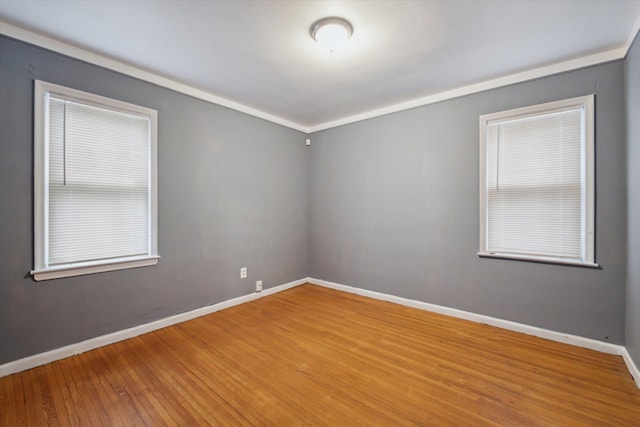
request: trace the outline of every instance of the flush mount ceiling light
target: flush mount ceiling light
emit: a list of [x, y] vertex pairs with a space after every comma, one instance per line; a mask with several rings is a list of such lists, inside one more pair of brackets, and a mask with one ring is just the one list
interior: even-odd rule
[[353, 27], [350, 22], [345, 19], [338, 17], [326, 17], [317, 21], [311, 26], [310, 31], [311, 37], [321, 46], [332, 52], [346, 43], [353, 33]]

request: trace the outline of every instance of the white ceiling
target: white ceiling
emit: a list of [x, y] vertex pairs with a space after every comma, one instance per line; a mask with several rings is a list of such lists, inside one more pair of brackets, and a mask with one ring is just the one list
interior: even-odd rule
[[[11, 24], [157, 74], [280, 119], [302, 129], [312, 129], [375, 110], [536, 68], [604, 52], [623, 52], [637, 31], [640, 20], [640, 0], [477, 0], [417, 1], [215, 0], [111, 0], [0, 0], [0, 19]], [[325, 52], [309, 37], [309, 28], [314, 21], [324, 16], [342, 16], [353, 23], [354, 33], [348, 47], [333, 53]], [[596, 57], [611, 58], [605, 54]]]

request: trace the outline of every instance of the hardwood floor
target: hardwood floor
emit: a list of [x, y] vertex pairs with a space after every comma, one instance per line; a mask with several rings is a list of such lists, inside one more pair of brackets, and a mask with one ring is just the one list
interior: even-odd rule
[[7, 377], [0, 378], [0, 426], [46, 425], [111, 426], [209, 425], [338, 426], [376, 425], [571, 426], [640, 426], [640, 394], [621, 358], [475, 323], [306, 284], [281, 293]]

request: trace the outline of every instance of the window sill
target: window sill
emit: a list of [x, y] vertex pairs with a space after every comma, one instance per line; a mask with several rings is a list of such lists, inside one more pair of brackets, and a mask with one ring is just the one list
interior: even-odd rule
[[57, 267], [52, 267], [44, 269], [31, 271], [30, 273], [36, 281], [40, 281], [61, 278], [111, 271], [141, 267], [154, 265], [158, 263], [160, 256], [146, 256], [142, 257], [137, 257], [123, 258], [105, 261], [101, 261], [80, 263], [69, 264]]
[[574, 260], [567, 260], [556, 258], [540, 256], [535, 256], [511, 254], [495, 253], [478, 252], [478, 257], [506, 259], [514, 260], [529, 261], [534, 262], [555, 264], [576, 266], [588, 268], [599, 268], [598, 263], [585, 262]]

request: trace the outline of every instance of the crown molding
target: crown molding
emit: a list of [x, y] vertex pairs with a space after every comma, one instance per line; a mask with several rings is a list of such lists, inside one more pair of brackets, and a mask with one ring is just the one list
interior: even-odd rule
[[637, 37], [639, 32], [640, 32], [640, 16], [639, 16], [634, 25], [625, 44], [624, 48], [625, 50], [625, 58], [628, 53], [634, 41]]
[[90, 51], [20, 27], [0, 20], [0, 34], [77, 59], [139, 79], [169, 89], [212, 103], [303, 132], [308, 133], [307, 128], [298, 124], [271, 114], [225, 98], [138, 67]]
[[284, 126], [308, 134], [373, 118], [432, 104], [497, 88], [524, 82], [578, 69], [609, 62], [624, 59], [640, 29], [640, 16], [636, 22], [624, 46], [609, 50], [515, 73], [500, 77], [436, 93], [423, 97], [394, 104], [311, 126], [305, 126], [191, 86], [138, 67], [90, 51], [20, 27], [0, 20], [0, 34], [44, 48], [148, 82], [209, 102]]
[[393, 113], [428, 105], [451, 99], [536, 79], [608, 62], [619, 60], [625, 57], [627, 48], [622, 47], [606, 51], [520, 72], [441, 92], [415, 99], [395, 104], [332, 121], [313, 126], [308, 129], [309, 133], [316, 132], [356, 122]]

